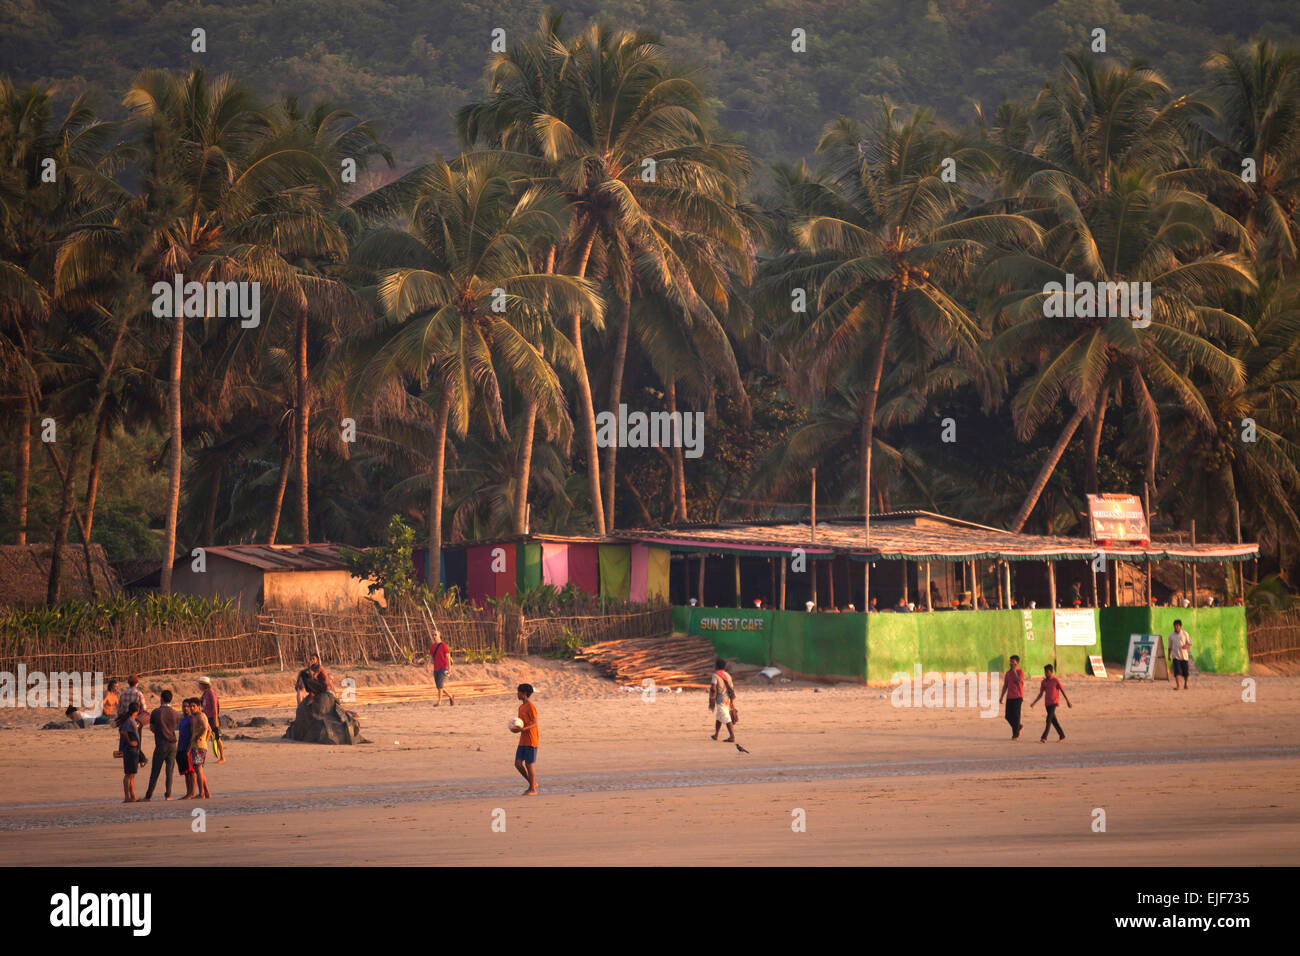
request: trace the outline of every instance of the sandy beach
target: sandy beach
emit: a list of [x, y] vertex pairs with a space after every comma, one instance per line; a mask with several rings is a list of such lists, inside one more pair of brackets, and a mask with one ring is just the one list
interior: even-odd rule
[[[286, 691], [293, 676], [271, 673], [218, 678], [226, 708], [239, 722], [265, 715], [272, 725], [229, 729], [227, 763], [208, 767], [213, 799], [190, 803], [155, 801], [123, 806], [115, 733], [107, 729], [41, 731], [55, 711], [15, 709], [0, 713], [0, 865], [114, 865], [127, 850], [144, 863], [174, 864], [191, 844], [209, 864], [713, 864], [705, 848], [722, 836], [733, 863], [786, 865], [867, 864], [1161, 865], [1293, 864], [1300, 855], [1300, 679], [1278, 676], [1255, 677], [1255, 702], [1244, 702], [1241, 676], [1195, 676], [1190, 692], [1173, 692], [1167, 682], [1139, 683], [1066, 676], [1063, 681], [1074, 706], [1059, 713], [1068, 740], [1039, 744], [1043, 706], [1026, 712], [1024, 739], [1013, 744], [1003, 719], [981, 717], [979, 708], [895, 707], [888, 686], [744, 683], [739, 685], [741, 751], [714, 740], [704, 691], [658, 692], [652, 700], [603, 680], [586, 664], [531, 658], [456, 669], [455, 680], [532, 681], [540, 714], [539, 796], [526, 798], [512, 764], [515, 738], [505, 729], [518, 704], [510, 693], [435, 707], [428, 701], [366, 705], [365, 686], [425, 683], [424, 672], [408, 668], [335, 672], [356, 677], [365, 744], [353, 747], [303, 744], [281, 740], [291, 708], [241, 709], [237, 694]], [[205, 832], [191, 829], [196, 807], [205, 810]], [[192, 693], [188, 683], [146, 682]], [[1093, 831], [1098, 809], [1105, 812], [1105, 832]]]

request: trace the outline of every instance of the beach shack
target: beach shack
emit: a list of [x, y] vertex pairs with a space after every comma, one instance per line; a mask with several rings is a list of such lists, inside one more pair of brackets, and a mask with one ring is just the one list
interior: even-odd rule
[[[1194, 661], [1201, 671], [1247, 671], [1245, 607], [1223, 605], [1197, 586], [1197, 568], [1235, 569], [1219, 580], [1240, 582], [1240, 563], [1258, 557], [1256, 544], [1198, 544], [1177, 535], [1135, 542], [1014, 533], [930, 512], [915, 510], [871, 515], [869, 537], [863, 516], [817, 522], [786, 520], [689, 525], [621, 532], [629, 541], [670, 550], [674, 630], [708, 637], [720, 652], [749, 664], [779, 664], [801, 673], [883, 682], [916, 666], [940, 671], [1001, 669], [1013, 652], [1031, 669], [1053, 662], [1065, 673], [1088, 673], [1089, 655], [1122, 661], [1132, 633], [1168, 633], [1176, 616], [1194, 636]], [[1180, 589], [1167, 583], [1180, 567], [1189, 584]]]
[[178, 559], [173, 566], [172, 592], [233, 599], [237, 608], [247, 612], [255, 612], [265, 608], [307, 607], [326, 610], [342, 610], [366, 605], [369, 597], [382, 603], [382, 590], [369, 593], [370, 580], [352, 577], [341, 546], [327, 543], [307, 545], [242, 545], [210, 546], [202, 549], [202, 561], [192, 554]]

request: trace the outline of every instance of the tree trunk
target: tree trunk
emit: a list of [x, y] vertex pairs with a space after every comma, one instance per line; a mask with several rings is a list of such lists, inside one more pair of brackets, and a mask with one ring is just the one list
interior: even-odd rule
[[1082, 403], [1067, 423], [1050, 452], [1017, 515], [1010, 530], [1014, 533], [1020, 532], [1046, 486], [1048, 481], [1079, 425], [1085, 416], [1088, 406]]
[[437, 411], [433, 455], [430, 503], [430, 534], [428, 542], [429, 558], [428, 581], [431, 587], [436, 587], [441, 578], [441, 552], [445, 454], [451, 400], [449, 390], [444, 383]]
[[1092, 431], [1090, 435], [1087, 469], [1087, 482], [1086, 489], [1089, 494], [1099, 494], [1098, 460], [1099, 456], [1099, 450], [1107, 404], [1104, 391], [1098, 401], [1092, 424]]
[[[871, 385], [863, 411], [861, 433], [863, 472], [863, 496], [865, 543], [869, 548], [871, 493], [871, 468], [875, 418], [879, 392], [897, 297], [897, 287], [892, 287], [888, 308], [882, 324], [882, 330], [871, 373]], [[869, 606], [870, 597], [869, 586], [871, 562], [867, 559], [864, 563], [864, 599]]]
[[[97, 597], [90, 554], [89, 529], [76, 510], [75, 497], [76, 473], [83, 447], [74, 440], [66, 469], [60, 472], [61, 488], [60, 510], [56, 525], [47, 590], [47, 604], [55, 604], [59, 598], [62, 557], [62, 549], [67, 540], [71, 519], [76, 516], [81, 533], [87, 576], [87, 585], [92, 601]], [[125, 335], [127, 320], [124, 314], [117, 323], [114, 339], [105, 363], [97, 378], [95, 400], [88, 419], [95, 424], [95, 437], [91, 440], [97, 442], [109, 383], [115, 370], [116, 358]], [[52, 460], [59, 471], [57, 456], [51, 443], [49, 449]]]
[[172, 564], [175, 556], [183, 454], [182, 441], [181, 400], [181, 380], [185, 318], [183, 300], [178, 297], [175, 303], [173, 336], [169, 372], [168, 412], [170, 443], [169, 496], [164, 535], [162, 562], [160, 573], [160, 593], [170, 594], [172, 575]]
[[268, 545], [275, 545], [282, 511], [283, 502], [286, 491], [290, 466], [294, 456], [293, 451], [294, 441], [292, 433], [286, 430], [285, 437], [285, 446], [282, 451], [282, 456], [279, 468], [271, 522], [267, 540]]
[[[617, 414], [620, 402], [628, 342], [630, 323], [630, 301], [624, 300], [621, 305], [611, 376], [610, 397], [610, 410]], [[613, 532], [615, 525], [615, 478], [618, 447], [615, 441], [606, 450], [602, 493], [605, 510], [607, 531]]]
[[85, 514], [85, 526], [86, 536], [90, 535], [93, 529], [93, 521], [97, 498], [97, 494], [102, 458], [102, 450], [107, 427], [102, 414], [97, 423], [95, 437], [87, 480]]
[[513, 529], [516, 534], [522, 534], [526, 531], [528, 499], [532, 455], [538, 407], [536, 400], [530, 399], [526, 403], [524, 427], [517, 459], [515, 499], [513, 513]]
[[[577, 383], [579, 387], [579, 408], [587, 461], [591, 509], [596, 534], [602, 536], [606, 533], [605, 516], [601, 498], [600, 467], [596, 436], [595, 414], [589, 377], [582, 345], [581, 315], [575, 311], [571, 317], [571, 333], [575, 350]], [[589, 230], [584, 242], [575, 273], [578, 278], [584, 277], [595, 236], [594, 228]]]
[[[679, 445], [670, 449], [672, 465], [673, 499], [674, 497], [673, 521], [687, 522], [688, 518], [687, 503], [684, 473], [684, 457], [683, 450]], [[667, 384], [667, 399], [670, 418], [677, 412], [676, 391], [676, 381], [673, 377]]]
[[24, 396], [18, 419], [18, 470], [17, 479], [14, 489], [14, 521], [18, 528], [18, 532], [14, 539], [14, 544], [27, 544], [27, 494], [31, 483], [32, 465], [32, 403]]
[[304, 305], [297, 317], [297, 384], [296, 395], [297, 413], [295, 422], [297, 430], [296, 452], [299, 483], [298, 514], [300, 543], [309, 544], [309, 499], [308, 444], [309, 413], [308, 402], [307, 333], [307, 311]]
[[218, 467], [213, 473], [209, 488], [208, 502], [205, 512], [202, 540], [205, 546], [210, 546], [214, 544], [215, 528], [215, 519], [219, 498], [221, 482], [221, 471]]

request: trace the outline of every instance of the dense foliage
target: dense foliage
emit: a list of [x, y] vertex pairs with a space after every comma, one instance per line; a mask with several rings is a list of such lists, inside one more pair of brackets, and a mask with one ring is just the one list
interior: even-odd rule
[[[80, 55], [92, 82], [0, 84], [0, 401], [4, 405], [0, 513], [5, 540], [104, 541], [116, 556], [139, 552], [145, 524], [159, 556], [213, 543], [331, 540], [408, 550], [419, 533], [436, 577], [441, 543], [524, 531], [587, 532], [678, 521], [804, 514], [815, 467], [820, 514], [921, 506], [1003, 526], [1078, 532], [1089, 490], [1148, 493], [1157, 526], [1261, 541], [1268, 570], [1293, 583], [1300, 558], [1300, 216], [1300, 56], [1293, 47], [1212, 40], [1224, 14], [1207, 4], [1179, 3], [1178, 17], [1129, 13], [1112, 3], [1009, 3], [780, 5], [733, 18], [722, 8], [660, 4], [663, 44], [607, 3], [602, 22], [502, 19], [505, 49], [486, 52], [497, 9], [459, 4], [439, 24], [483, 41], [424, 40], [413, 4], [140, 5], [138, 22], [69, 3], [54, 28], [11, 0], [6, 53], [21, 22], [38, 57], [75, 42], [80, 28], [146, 39], [101, 57]], [[1149, 324], [1125, 316], [1060, 318], [1045, 307], [1047, 284], [1069, 281], [1151, 283]], [[635, 412], [702, 415], [700, 456], [685, 447], [608, 447], [598, 422], [623, 404]], [[154, 290], [178, 273], [198, 282], [259, 283], [261, 308], [256, 326], [205, 309], [176, 320]], [[210, 17], [205, 70], [156, 49], [188, 31]], [[1291, 8], [1261, 6], [1264, 34], [1289, 40]], [[894, 37], [898, 46], [876, 60], [848, 50]], [[807, 19], [810, 52], [792, 54], [788, 33]], [[1108, 56], [1085, 46], [1096, 22], [1108, 29]], [[377, 90], [407, 68], [424, 85]], [[29, 56], [26, 75], [67, 71]], [[987, 97], [981, 112], [962, 108], [970, 93]], [[1139, 56], [1161, 51], [1162, 71]]]

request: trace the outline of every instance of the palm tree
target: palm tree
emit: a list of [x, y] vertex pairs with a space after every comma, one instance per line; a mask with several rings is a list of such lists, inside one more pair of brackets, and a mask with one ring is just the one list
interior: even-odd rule
[[[849, 370], [864, 369], [857, 411], [862, 506], [869, 547], [873, 449], [881, 384], [889, 354], [918, 351], [931, 360], [949, 358], [974, 371], [983, 368], [978, 321], [959, 300], [967, 280], [991, 243], [1031, 240], [1038, 230], [1024, 217], [1003, 213], [969, 214], [966, 210], [968, 183], [989, 166], [987, 153], [954, 143], [924, 110], [903, 119], [896, 108], [884, 101], [866, 127], [843, 118], [829, 124], [817, 149], [828, 165], [825, 180], [802, 180], [794, 195], [802, 205], [802, 217], [794, 231], [801, 250], [781, 256], [769, 266], [765, 288], [788, 311], [793, 291], [806, 289], [810, 310], [805, 322], [795, 312], [777, 336], [791, 345], [800, 374], [793, 393], [807, 401], [844, 380]], [[943, 175], [948, 157], [956, 162], [956, 182]], [[864, 576], [869, 581], [869, 563], [864, 563]]]
[[[996, 304], [1001, 332], [988, 344], [991, 357], [1011, 366], [1033, 355], [1038, 363], [1013, 400], [1013, 411], [1021, 439], [1029, 437], [1065, 394], [1075, 410], [1057, 439], [1012, 524], [1012, 531], [1021, 530], [1079, 424], [1092, 415], [1094, 432], [1089, 447], [1090, 482], [1095, 484], [1097, 444], [1108, 404], [1126, 391], [1134, 403], [1144, 435], [1146, 482], [1153, 485], [1159, 444], [1159, 412], [1152, 386], [1177, 398], [1186, 412], [1208, 424], [1213, 418], [1191, 374], [1197, 368], [1221, 384], [1240, 383], [1241, 364], [1214, 341], [1252, 338], [1249, 327], [1221, 306], [1225, 296], [1254, 287], [1251, 264], [1237, 253], [1215, 250], [1215, 235], [1241, 235], [1234, 222], [1205, 199], [1149, 172], [1114, 173], [1106, 193], [1085, 192], [1082, 203], [1074, 194], [1080, 183], [1053, 171], [1032, 176], [1025, 198], [1050, 203], [1057, 223], [1032, 251], [1006, 255], [991, 265], [986, 277], [1004, 293]], [[1131, 313], [1074, 318], [1046, 314], [1047, 283], [1065, 284], [1067, 275], [1092, 283], [1150, 283], [1150, 327], [1136, 328]]]
[[[754, 248], [738, 202], [749, 167], [744, 152], [735, 145], [711, 141], [705, 127], [706, 99], [690, 78], [670, 65], [655, 35], [646, 32], [612, 31], [596, 23], [567, 43], [558, 38], [559, 17], [546, 17], [537, 35], [498, 56], [493, 65], [489, 99], [461, 110], [461, 128], [469, 141], [480, 138], [515, 146], [542, 159], [545, 178], [562, 190], [574, 213], [570, 264], [578, 276], [585, 275], [594, 256], [602, 265], [616, 308], [608, 400], [613, 411], [621, 401], [635, 286], [658, 290], [701, 323], [718, 325], [729, 309], [730, 275], [749, 280]], [[589, 383], [578, 377], [594, 507], [599, 502], [598, 533], [613, 528], [617, 446], [606, 448], [601, 487], [596, 487], [595, 417], [587, 412]], [[573, 329], [575, 349], [581, 349], [580, 329]]]
[[[124, 99], [145, 156], [140, 219], [147, 233], [135, 260], [148, 282], [170, 282], [178, 273], [190, 281], [257, 281], [301, 311], [307, 307], [305, 284], [280, 253], [301, 241], [313, 254], [332, 241], [341, 254], [342, 240], [318, 228], [319, 217], [311, 205], [319, 194], [332, 188], [331, 174], [309, 150], [277, 141], [274, 125], [249, 92], [224, 75], [210, 81], [201, 69], [182, 76], [159, 70], [143, 70]], [[168, 592], [176, 543], [183, 456], [181, 384], [186, 327], [183, 304], [175, 301], [168, 374], [169, 494], [160, 587]]]
[[[1300, 248], [1300, 100], [1300, 50], [1277, 50], [1268, 40], [1260, 40], [1248, 47], [1231, 45], [1211, 56], [1205, 64], [1210, 79], [1208, 94], [1217, 107], [1216, 137], [1205, 157], [1212, 167], [1226, 174], [1213, 180], [1214, 194], [1228, 212], [1249, 229], [1260, 260], [1293, 267]], [[1246, 160], [1255, 164], [1253, 181], [1246, 181]]]
[[602, 304], [591, 281], [569, 276], [535, 272], [529, 253], [540, 242], [561, 240], [567, 227], [564, 204], [557, 195], [535, 186], [521, 187], [517, 176], [497, 158], [481, 155], [462, 157], [454, 167], [439, 158], [424, 170], [407, 210], [407, 229], [379, 228], [363, 238], [353, 254], [356, 265], [383, 271], [377, 294], [388, 320], [374, 331], [375, 349], [354, 392], [365, 395], [389, 378], [412, 375], [436, 385], [437, 401], [432, 456], [429, 580], [440, 576], [445, 458], [448, 431], [465, 436], [473, 409], [480, 406], [493, 434], [506, 436], [496, 362], [500, 362], [521, 392], [538, 403], [543, 417], [562, 414], [563, 396], [556, 373], [536, 343], [544, 337], [548, 307], [596, 324], [602, 320]]

